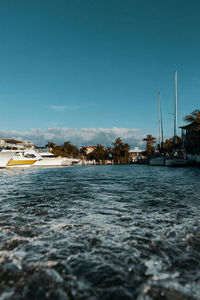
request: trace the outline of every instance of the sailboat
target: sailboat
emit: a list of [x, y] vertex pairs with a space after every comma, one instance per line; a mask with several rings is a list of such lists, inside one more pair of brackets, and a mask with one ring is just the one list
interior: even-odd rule
[[[170, 157], [165, 160], [165, 165], [169, 167], [187, 166], [187, 159], [184, 157], [183, 152], [182, 150], [176, 150], [174, 149], [174, 151]], [[175, 146], [177, 138], [177, 71], [175, 71], [175, 90], [174, 113], [174, 148]]]
[[[162, 118], [161, 113], [160, 96], [160, 90], [159, 93], [159, 147], [162, 148], [163, 146], [163, 133]], [[165, 158], [162, 156], [156, 156], [158, 157], [151, 158], [150, 161], [150, 165], [155, 166], [164, 166], [165, 164]]]

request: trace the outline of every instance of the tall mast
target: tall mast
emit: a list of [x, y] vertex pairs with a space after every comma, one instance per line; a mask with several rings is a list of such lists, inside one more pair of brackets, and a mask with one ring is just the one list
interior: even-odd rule
[[174, 98], [175, 96], [174, 103], [174, 142], [176, 142], [177, 134], [177, 71], [175, 71], [175, 93]]
[[163, 129], [162, 115], [161, 113], [161, 148], [163, 148], [164, 142]]
[[160, 90], [158, 94], [159, 98], [159, 144], [161, 147], [161, 114], [160, 99]]

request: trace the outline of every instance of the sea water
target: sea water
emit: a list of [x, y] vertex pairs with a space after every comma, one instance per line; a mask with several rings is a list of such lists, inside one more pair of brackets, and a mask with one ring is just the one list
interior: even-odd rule
[[40, 168], [1, 170], [0, 175], [0, 300], [11, 299], [59, 299], [124, 300], [135, 299], [140, 300], [163, 299], [200, 299], [200, 168], [177, 168], [157, 167], [142, 165], [116, 165], [114, 166], [81, 166], [54, 168]]

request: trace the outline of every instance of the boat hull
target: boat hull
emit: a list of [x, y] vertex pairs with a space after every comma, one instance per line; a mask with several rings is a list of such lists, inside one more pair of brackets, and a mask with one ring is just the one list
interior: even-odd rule
[[200, 156], [199, 155], [195, 157], [195, 162], [197, 166], [200, 166]]
[[150, 159], [150, 165], [155, 166], [164, 166], [165, 164], [165, 159], [161, 157], [162, 158], [154, 158]]
[[6, 167], [8, 163], [12, 158], [15, 154], [17, 152], [10, 150], [2, 150], [0, 153], [0, 168], [2, 168]]
[[187, 166], [187, 160], [185, 159], [166, 159], [165, 164], [165, 166], [170, 167], [182, 167]]
[[72, 165], [72, 161], [70, 160], [68, 160], [64, 158], [55, 157], [57, 158], [44, 158], [34, 163], [35, 168], [37, 165], [37, 167], [42, 166], [40, 167], [45, 166], [70, 166]]

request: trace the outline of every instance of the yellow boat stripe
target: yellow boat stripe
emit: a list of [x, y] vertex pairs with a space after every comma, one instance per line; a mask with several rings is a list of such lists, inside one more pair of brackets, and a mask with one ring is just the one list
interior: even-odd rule
[[36, 162], [38, 160], [10, 160], [7, 165], [8, 166], [24, 165], [29, 165], [30, 163], [30, 165]]

